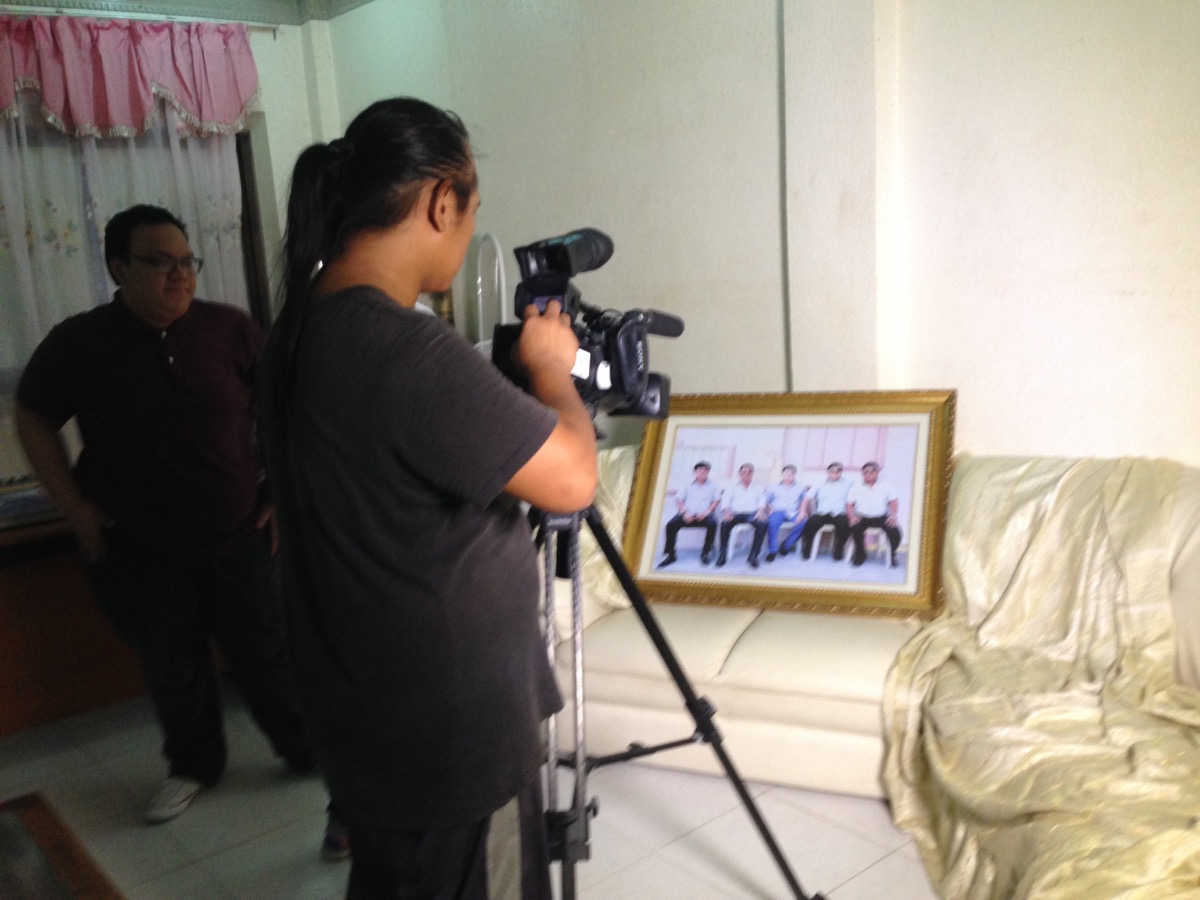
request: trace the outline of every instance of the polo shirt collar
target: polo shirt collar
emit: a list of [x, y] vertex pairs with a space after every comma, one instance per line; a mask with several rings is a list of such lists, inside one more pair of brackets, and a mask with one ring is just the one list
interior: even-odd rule
[[182, 334], [188, 331], [194, 318], [193, 314], [196, 301], [194, 297], [183, 315], [164, 328], [154, 326], [139, 317], [124, 300], [122, 289], [118, 288], [114, 293], [112, 304], [120, 313], [123, 319], [136, 327], [158, 336], [163, 333]]

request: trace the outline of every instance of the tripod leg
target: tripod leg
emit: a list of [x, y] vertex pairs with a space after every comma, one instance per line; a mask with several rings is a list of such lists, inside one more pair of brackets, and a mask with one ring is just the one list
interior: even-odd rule
[[548, 746], [546, 823], [551, 859], [561, 863], [561, 900], [574, 900], [576, 893], [575, 863], [590, 858], [589, 820], [596, 812], [596, 806], [588, 802], [586, 794], [587, 765], [584, 714], [583, 632], [582, 589], [579, 562], [579, 515], [557, 517], [543, 514], [540, 536], [545, 542], [545, 628], [550, 664], [555, 667], [558, 639], [553, 602], [554, 573], [570, 575], [572, 590], [572, 611], [574, 746], [571, 765], [574, 771], [574, 785], [570, 807], [560, 809], [558, 805], [557, 765], [559, 761], [556, 716], [548, 720]]
[[724, 771], [734, 787], [780, 871], [797, 900], [821, 900], [820, 895], [808, 896], [802, 889], [762, 815], [724, 748], [721, 735], [711, 719], [715, 709], [705, 700], [697, 696], [668, 642], [603, 524], [598, 512], [593, 507], [583, 514], [597, 542], [631, 602], [633, 608], [663, 661], [684, 700], [685, 704], [705, 742], [711, 745]]
[[[553, 538], [544, 527], [538, 531], [537, 538], [542, 547], [543, 555], [544, 597], [543, 622], [547, 656], [552, 672], [556, 665], [556, 651], [558, 640], [557, 624], [554, 606], [554, 582], [555, 578], [554, 559], [555, 546]], [[551, 716], [546, 720], [547, 742], [547, 762], [545, 774], [545, 803], [548, 810], [555, 810], [558, 804], [558, 786], [556, 777], [558, 737], [557, 716]]]

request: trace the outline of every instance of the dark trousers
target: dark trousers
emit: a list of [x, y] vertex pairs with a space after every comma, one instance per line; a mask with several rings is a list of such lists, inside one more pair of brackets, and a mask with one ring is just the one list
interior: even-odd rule
[[669, 555], [674, 554], [678, 532], [682, 528], [691, 528], [704, 527], [705, 535], [702, 553], [712, 552], [716, 535], [716, 520], [712, 515], [690, 522], [685, 522], [682, 515], [675, 515], [667, 524], [665, 529], [666, 539], [664, 553]]
[[889, 541], [894, 559], [901, 540], [901, 533], [898, 528], [886, 524], [887, 516], [863, 517], [849, 529], [854, 543], [854, 552], [852, 560], [856, 565], [860, 565], [866, 560], [865, 539], [865, 530], [871, 527], [880, 528], [885, 532]]
[[172, 775], [189, 778], [210, 785], [220, 780], [227, 756], [219, 689], [209, 641], [214, 640], [227, 663], [251, 714], [274, 748], [295, 770], [309, 770], [313, 765], [308, 743], [298, 712], [290, 660], [282, 629], [277, 562], [271, 556], [266, 536], [259, 534], [240, 549], [212, 561], [179, 560], [132, 549], [112, 540], [105, 561], [89, 567], [88, 580], [97, 604], [120, 637], [134, 649], [164, 737], [163, 751]]
[[[359, 827], [350, 821], [350, 840], [353, 850], [347, 900], [490, 900], [487, 865], [487, 838], [491, 820], [489, 816], [478, 821], [447, 829], [428, 831]], [[522, 900], [551, 900], [548, 849], [540, 777], [536, 777], [519, 797], [519, 815]]]
[[818, 513], [809, 518], [802, 530], [800, 538], [801, 546], [801, 555], [806, 559], [810, 558], [812, 554], [814, 537], [824, 525], [834, 525], [834, 540], [832, 556], [835, 561], [839, 561], [843, 558], [845, 545], [850, 533], [849, 518], [844, 514], [830, 514]]
[[731, 533], [735, 526], [743, 523], [752, 525], [753, 529], [752, 542], [747, 559], [753, 560], [757, 558], [760, 552], [767, 528], [766, 522], [755, 518], [756, 513], [750, 512], [748, 513], [735, 513], [731, 519], [722, 521], [720, 528], [720, 556], [724, 557], [727, 553]]

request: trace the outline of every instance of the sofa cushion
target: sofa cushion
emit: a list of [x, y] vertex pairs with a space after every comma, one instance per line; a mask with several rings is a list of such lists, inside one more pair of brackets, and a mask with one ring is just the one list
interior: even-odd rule
[[898, 650], [918, 629], [917, 623], [890, 619], [878, 619], [814, 613], [769, 610], [763, 612], [742, 635], [715, 683], [732, 685], [768, 694], [794, 694], [881, 703], [887, 671]]
[[[723, 607], [695, 607], [679, 605], [654, 604], [650, 608], [680, 663], [691, 679], [708, 682], [718, 676], [731, 652], [748, 627], [761, 613], [759, 609]], [[589, 672], [608, 672], [647, 678], [662, 679], [668, 676], [662, 660], [633, 609], [618, 615], [609, 615], [591, 625], [586, 632], [586, 665]]]
[[[650, 608], [695, 692], [711, 701], [721, 716], [873, 735], [881, 735], [880, 708], [886, 671], [899, 648], [915, 632], [915, 626], [894, 620], [871, 620], [810, 613], [704, 606], [653, 604]], [[634, 610], [624, 610], [607, 615], [586, 629], [585, 688], [588, 702], [667, 710], [680, 710], [684, 700]], [[559, 670], [564, 686], [570, 682], [570, 646], [560, 646]]]

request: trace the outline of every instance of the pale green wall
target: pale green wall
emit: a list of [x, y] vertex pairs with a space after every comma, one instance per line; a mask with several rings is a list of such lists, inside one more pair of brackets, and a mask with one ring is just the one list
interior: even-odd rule
[[773, 3], [718, 0], [527, 0], [521, 3], [414, 0], [402, 4], [378, 0], [330, 22], [339, 104], [344, 121], [378, 97], [411, 93], [459, 112], [472, 134], [479, 160], [482, 200], [478, 230], [495, 232], [508, 258], [510, 292], [517, 276], [510, 252], [514, 246], [583, 226], [596, 226], [612, 236], [617, 250], [606, 267], [575, 279], [586, 301], [603, 307], [661, 309], [684, 317], [688, 329], [682, 339], [651, 341], [651, 364], [673, 376], [677, 391], [778, 391], [787, 387], [781, 298], [783, 285], [775, 7]]
[[[479, 229], [497, 233], [505, 248], [587, 224], [606, 229], [617, 243], [609, 265], [576, 279], [587, 300], [600, 305], [661, 308], [687, 320], [684, 337], [652, 342], [652, 366], [670, 373], [676, 392], [958, 387], [958, 446], [971, 452], [1171, 456], [1200, 465], [1200, 422], [1191, 400], [1200, 390], [1200, 226], [1200, 56], [1200, 4], [1171, 2], [1002, 0], [605, 0], [375, 0], [306, 34], [256, 37], [276, 186], [284, 183], [298, 148], [327, 134], [332, 83], [337, 131], [365, 104], [387, 95], [414, 94], [459, 111], [471, 130], [480, 156], [483, 198]], [[321, 116], [295, 94], [315, 78]]]
[[[250, 41], [260, 79], [259, 98], [263, 115], [252, 117], [251, 131], [264, 224], [264, 242], [273, 267], [276, 263], [286, 214], [286, 202], [292, 167], [299, 153], [312, 142], [335, 138], [342, 127], [337, 110], [328, 23], [314, 21], [301, 26], [279, 26], [271, 30], [252, 30]], [[277, 272], [272, 268], [272, 286], [277, 289]]]
[[877, 346], [877, 292], [879, 281], [876, 262], [877, 197], [876, 74], [877, 41], [874, 4], [865, 0], [841, 0], [837, 2], [786, 2], [783, 29], [785, 52], [785, 106], [782, 116], [786, 138], [787, 232], [789, 287], [788, 311], [794, 391], [869, 390], [880, 386]]

